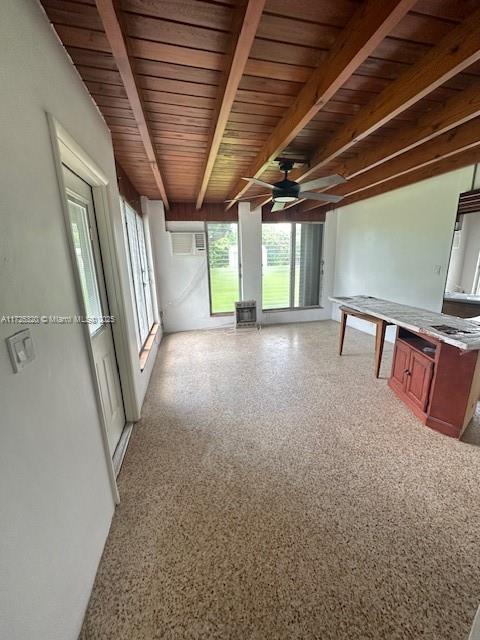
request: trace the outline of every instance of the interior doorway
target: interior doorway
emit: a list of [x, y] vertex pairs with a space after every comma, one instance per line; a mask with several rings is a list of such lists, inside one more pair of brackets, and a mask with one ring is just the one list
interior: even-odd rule
[[465, 318], [480, 319], [480, 190], [476, 189], [460, 195], [448, 269], [442, 309], [444, 313]]

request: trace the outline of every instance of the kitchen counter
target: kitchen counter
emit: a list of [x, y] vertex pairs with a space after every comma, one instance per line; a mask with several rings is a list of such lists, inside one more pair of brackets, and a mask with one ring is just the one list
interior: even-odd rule
[[329, 300], [357, 311], [377, 317], [408, 330], [429, 336], [445, 343], [466, 351], [480, 350], [480, 324], [469, 320], [430, 311], [368, 296], [357, 295], [350, 297], [331, 296]]
[[445, 292], [444, 297], [445, 301], [453, 302], [457, 302], [467, 304], [476, 305], [480, 305], [480, 296], [478, 295], [463, 293], [459, 293], [455, 292], [453, 293], [449, 292]]
[[480, 296], [471, 294], [461, 293], [455, 293], [445, 292], [442, 307], [442, 313], [456, 317], [467, 318], [473, 320], [477, 320], [477, 317], [480, 316]]

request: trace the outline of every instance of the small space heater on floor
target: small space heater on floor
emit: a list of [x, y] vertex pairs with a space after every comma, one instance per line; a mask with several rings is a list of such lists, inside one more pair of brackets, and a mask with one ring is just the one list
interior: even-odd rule
[[235, 328], [251, 327], [255, 327], [257, 323], [256, 300], [246, 300], [244, 301], [239, 301], [235, 302]]

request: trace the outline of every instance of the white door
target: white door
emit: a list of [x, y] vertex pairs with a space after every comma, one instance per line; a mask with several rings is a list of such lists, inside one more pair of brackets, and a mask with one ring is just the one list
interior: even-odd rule
[[92, 188], [64, 165], [63, 169], [71, 230], [76, 257], [76, 264], [79, 274], [87, 317], [89, 332], [96, 372], [97, 382], [100, 394], [110, 450], [112, 457], [125, 425], [125, 416], [120, 382], [115, 352], [111, 325], [108, 321], [109, 312], [96, 224]]

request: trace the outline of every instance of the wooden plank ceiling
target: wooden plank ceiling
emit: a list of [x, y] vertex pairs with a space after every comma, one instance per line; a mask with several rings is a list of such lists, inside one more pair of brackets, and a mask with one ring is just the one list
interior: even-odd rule
[[[111, 130], [116, 159], [139, 193], [173, 203], [220, 203], [241, 194], [251, 196], [266, 190], [249, 186], [240, 178], [255, 175], [270, 183], [282, 178], [274, 159], [280, 154], [300, 162], [293, 176], [300, 181], [339, 172], [349, 181], [330, 190], [349, 202], [480, 160], [480, 13], [478, 0], [177, 0], [91, 0], [39, 0]], [[322, 202], [305, 201], [294, 208], [304, 213], [323, 206]], [[264, 204], [268, 199], [260, 197], [253, 202]]]

